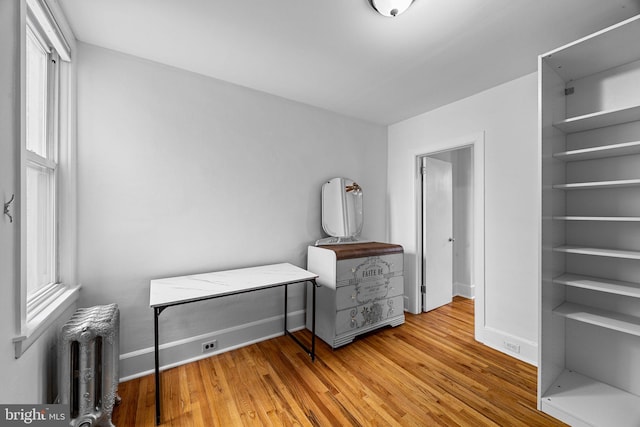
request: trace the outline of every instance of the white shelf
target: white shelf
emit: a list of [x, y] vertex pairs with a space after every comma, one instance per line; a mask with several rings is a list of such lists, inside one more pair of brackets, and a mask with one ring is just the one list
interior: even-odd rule
[[611, 157], [640, 154], [640, 141], [636, 141], [632, 142], [629, 142], [589, 148], [566, 151], [554, 154], [554, 158], [565, 161], [577, 161], [597, 159]]
[[640, 397], [566, 369], [548, 389], [542, 397], [541, 401], [544, 411], [559, 418], [565, 415], [572, 417], [576, 426], [580, 422], [585, 425], [628, 427], [635, 427], [640, 426]]
[[554, 220], [573, 221], [585, 221], [608, 222], [640, 222], [640, 217], [611, 217], [589, 216], [554, 216], [553, 218]]
[[605, 257], [609, 257], [618, 258], [640, 260], [640, 251], [634, 251], [610, 249], [578, 246], [562, 246], [553, 248], [553, 251], [558, 252]]
[[627, 108], [596, 112], [566, 119], [562, 121], [554, 123], [553, 126], [567, 133], [579, 132], [589, 130], [640, 120], [640, 106], [633, 106]]
[[628, 315], [573, 303], [569, 302], [565, 302], [553, 310], [554, 314], [577, 321], [633, 335], [640, 336], [640, 318]]
[[552, 185], [554, 189], [569, 190], [593, 189], [597, 189], [620, 188], [629, 187], [640, 186], [640, 179], [630, 179], [626, 180], [600, 181], [592, 182], [572, 183]]
[[568, 286], [598, 291], [613, 294], [627, 296], [636, 298], [640, 298], [640, 283], [636, 283], [613, 280], [574, 274], [564, 274], [553, 279], [553, 283]]
[[[634, 42], [640, 39], [640, 16], [636, 16], [627, 20], [556, 49], [546, 54], [542, 57], [556, 73], [562, 77], [564, 81], [575, 80], [607, 70], [613, 67], [629, 63], [640, 58], [640, 43]], [[624, 46], [624, 48], [613, 48], [618, 46]]]

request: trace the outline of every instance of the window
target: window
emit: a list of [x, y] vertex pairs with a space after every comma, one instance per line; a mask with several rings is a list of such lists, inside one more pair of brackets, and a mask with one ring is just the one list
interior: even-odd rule
[[46, 304], [44, 304], [54, 291], [58, 282], [58, 260], [56, 218], [57, 162], [57, 139], [55, 122], [58, 93], [58, 59], [56, 54], [44, 43], [28, 20], [26, 35], [26, 119], [26, 196], [25, 200], [26, 214], [26, 255], [27, 321], [31, 321]]
[[75, 212], [75, 188], [73, 168], [74, 148], [70, 130], [73, 122], [70, 98], [70, 47], [45, 0], [27, 0], [24, 11], [23, 66], [21, 75], [23, 80], [22, 112], [24, 116], [21, 143], [22, 161], [21, 188], [21, 260], [20, 303], [21, 307], [20, 336], [14, 339], [17, 358], [77, 299], [77, 289], [74, 285], [75, 245], [75, 226], [70, 218]]

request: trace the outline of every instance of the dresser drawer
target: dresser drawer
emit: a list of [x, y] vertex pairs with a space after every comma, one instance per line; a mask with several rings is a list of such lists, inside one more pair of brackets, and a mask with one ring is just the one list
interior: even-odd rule
[[395, 297], [373, 302], [337, 312], [336, 321], [336, 335], [375, 325], [395, 316], [403, 315], [403, 296], [400, 295]]
[[403, 267], [403, 253], [399, 253], [389, 255], [373, 256], [362, 258], [339, 260], [336, 267], [336, 287], [351, 285], [355, 285], [361, 282], [377, 278], [389, 278], [398, 275], [402, 275]]
[[340, 287], [336, 289], [336, 307], [337, 311], [371, 302], [377, 300], [394, 297], [403, 294], [403, 276], [395, 276], [388, 279], [380, 278], [376, 280], [364, 281], [356, 285], [349, 285]]

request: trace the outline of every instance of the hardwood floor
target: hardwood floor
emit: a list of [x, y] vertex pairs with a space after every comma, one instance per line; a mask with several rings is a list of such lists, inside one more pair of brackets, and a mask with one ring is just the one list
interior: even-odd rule
[[[221, 354], [163, 372], [163, 426], [469, 426], [558, 426], [564, 424], [536, 410], [536, 368], [478, 343], [473, 338], [473, 301], [455, 297], [453, 303], [425, 314], [407, 315], [406, 323], [398, 327], [380, 330], [358, 339], [349, 345], [333, 350], [321, 340], [317, 340], [317, 358], [315, 363], [288, 337], [284, 336]], [[114, 423], [118, 426], [153, 426], [155, 418], [154, 376], [150, 375], [120, 384], [121, 405], [114, 410]], [[295, 333], [303, 340], [311, 339], [307, 330]]]

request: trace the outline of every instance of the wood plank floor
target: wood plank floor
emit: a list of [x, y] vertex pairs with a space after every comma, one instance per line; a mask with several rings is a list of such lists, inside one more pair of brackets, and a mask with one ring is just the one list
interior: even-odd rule
[[[162, 426], [496, 426], [559, 426], [564, 424], [536, 410], [536, 368], [480, 344], [473, 340], [473, 301], [455, 297], [453, 303], [428, 313], [407, 316], [406, 323], [396, 328], [386, 328], [357, 339], [353, 344], [334, 350], [317, 339], [317, 358], [315, 363], [288, 337], [281, 337], [231, 351], [163, 372]], [[153, 426], [155, 419], [154, 376], [150, 375], [120, 384], [121, 405], [114, 410], [114, 423], [118, 426]], [[307, 330], [295, 333], [303, 340], [311, 339]]]

